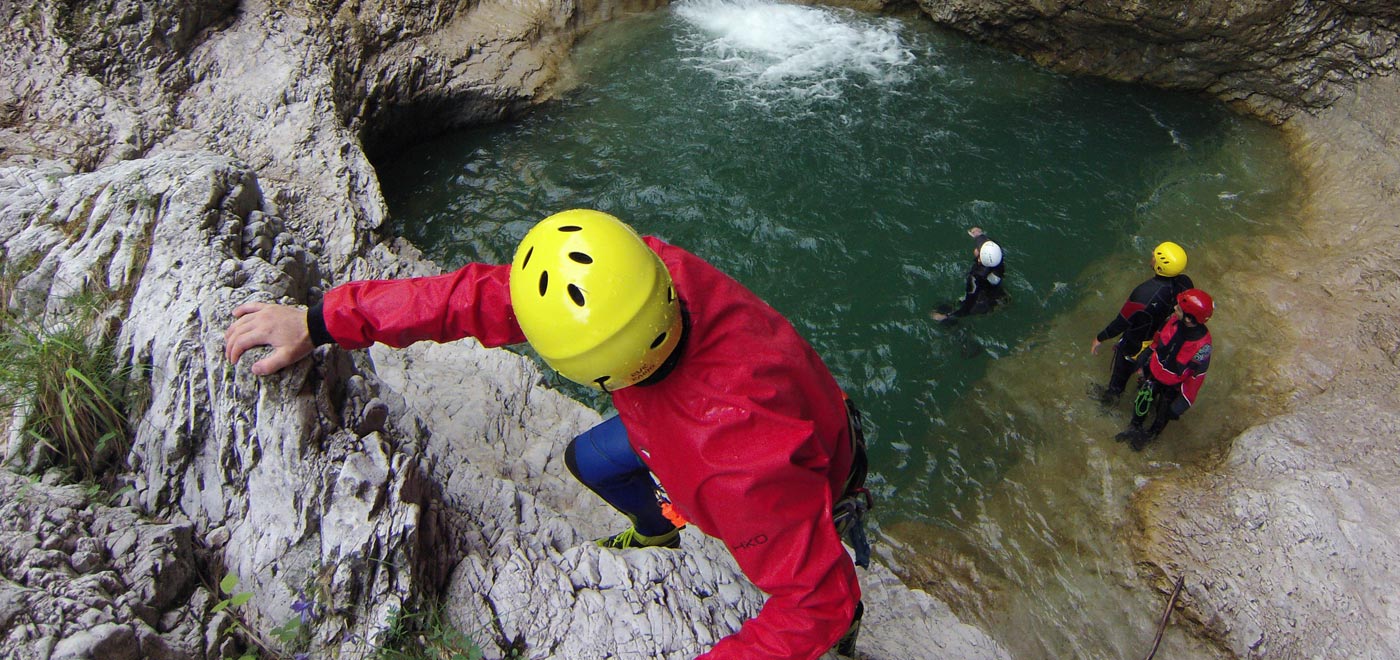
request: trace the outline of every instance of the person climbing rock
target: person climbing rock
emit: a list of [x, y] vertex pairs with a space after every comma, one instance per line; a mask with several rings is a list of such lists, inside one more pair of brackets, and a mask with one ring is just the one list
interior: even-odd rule
[[[1140, 451], [1161, 433], [1169, 421], [1179, 418], [1195, 401], [1206, 376], [1212, 353], [1212, 338], [1206, 324], [1214, 313], [1214, 300], [1204, 291], [1192, 288], [1177, 295], [1173, 314], [1155, 335], [1144, 364], [1130, 428], [1116, 435], [1116, 440], [1129, 442], [1135, 451]], [[1156, 413], [1150, 428], [1142, 428], [1149, 413]]]
[[[871, 500], [864, 486], [866, 462], [859, 417], [818, 355], [783, 316], [733, 279], [692, 254], [653, 237], [642, 238], [620, 220], [597, 210], [562, 211], [541, 221], [524, 236], [510, 265], [470, 264], [453, 273], [432, 277], [347, 283], [332, 289], [310, 310], [257, 303], [240, 305], [226, 334], [226, 357], [234, 363], [253, 346], [271, 346], [271, 354], [253, 363], [253, 373], [264, 375], [283, 369], [326, 342], [357, 349], [379, 342], [398, 347], [425, 340], [444, 342], [471, 336], [490, 347], [527, 342], [562, 376], [610, 394], [618, 414], [573, 439], [565, 451], [566, 465], [581, 481], [631, 521], [626, 531], [597, 541], [607, 548], [677, 548], [686, 522], [724, 542], [747, 577], [770, 597], [760, 613], [701, 657], [712, 660], [738, 658], [813, 659], [835, 646], [849, 655], [863, 610], [855, 566], [869, 564], [862, 520]], [[842, 545], [843, 536], [856, 548], [855, 563]]]
[[1174, 242], [1163, 242], [1153, 249], [1149, 263], [1155, 276], [1135, 287], [1118, 313], [1096, 336], [1091, 346], [1091, 354], [1096, 354], [1102, 342], [1117, 337], [1107, 386], [1095, 385], [1089, 393], [1104, 405], [1115, 405], [1125, 388], [1129, 378], [1138, 368], [1137, 358], [1150, 343], [1154, 335], [1170, 317], [1178, 294], [1193, 287], [1192, 281], [1183, 273], [1187, 264], [1187, 256], [1183, 248]]
[[956, 309], [952, 309], [951, 305], [944, 305], [929, 314], [933, 320], [945, 323], [955, 322], [957, 318], [989, 312], [1003, 299], [1004, 293], [1001, 287], [1005, 272], [1004, 255], [1001, 246], [990, 239], [980, 227], [972, 227], [967, 233], [974, 238], [973, 263], [965, 278], [965, 293]]

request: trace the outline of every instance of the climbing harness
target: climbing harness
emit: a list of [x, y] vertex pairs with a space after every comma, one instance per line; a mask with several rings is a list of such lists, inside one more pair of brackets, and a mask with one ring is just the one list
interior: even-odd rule
[[868, 461], [861, 414], [850, 398], [845, 398], [852, 446], [852, 464], [843, 495], [833, 506], [833, 520], [840, 538], [849, 544], [855, 552], [855, 564], [868, 569], [871, 551], [864, 522], [866, 514], [873, 506], [873, 497], [865, 485], [868, 469]]
[[1155, 388], [1151, 381], [1144, 378], [1140, 384], [1134, 403], [1134, 412], [1137, 417], [1143, 417], [1147, 415], [1150, 410], [1155, 394]]
[[[861, 413], [851, 400], [843, 392], [843, 399], [846, 405], [852, 449], [852, 464], [843, 496], [833, 506], [833, 519], [839, 537], [855, 551], [855, 565], [864, 568], [869, 568], [871, 550], [865, 526], [865, 515], [873, 507], [873, 496], [865, 486], [869, 468]], [[852, 621], [847, 631], [834, 647], [839, 654], [853, 657], [865, 608], [862, 601], [858, 600]]]
[[1132, 362], [1136, 362], [1152, 344], [1153, 340], [1150, 338], [1144, 341], [1143, 341], [1138, 351], [1129, 356], [1125, 355], [1124, 359]]

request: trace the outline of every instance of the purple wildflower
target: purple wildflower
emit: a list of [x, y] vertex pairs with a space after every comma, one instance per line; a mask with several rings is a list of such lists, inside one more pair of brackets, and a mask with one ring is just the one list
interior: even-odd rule
[[[301, 624], [305, 625], [309, 624], [315, 613], [315, 603], [314, 599], [308, 599], [304, 592], [298, 591], [298, 597], [291, 606], [291, 609], [298, 614]], [[300, 657], [295, 660], [302, 660]]]

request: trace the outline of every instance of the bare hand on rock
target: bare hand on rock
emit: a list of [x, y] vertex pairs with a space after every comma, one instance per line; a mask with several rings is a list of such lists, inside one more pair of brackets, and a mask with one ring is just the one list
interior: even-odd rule
[[254, 374], [261, 376], [274, 373], [304, 358], [314, 350], [306, 320], [306, 311], [300, 308], [263, 303], [246, 303], [236, 308], [232, 313], [236, 318], [225, 333], [225, 356], [231, 362], [236, 363], [245, 351], [260, 346], [272, 347], [272, 353], [253, 364], [252, 370]]

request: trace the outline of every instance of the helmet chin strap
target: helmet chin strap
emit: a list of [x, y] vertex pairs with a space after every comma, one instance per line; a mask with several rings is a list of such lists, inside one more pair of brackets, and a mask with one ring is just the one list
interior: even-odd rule
[[661, 381], [674, 369], [681, 359], [690, 336], [691, 320], [684, 299], [679, 299], [679, 305], [681, 316], [681, 336], [672, 352], [654, 372], [641, 381], [634, 384], [638, 386], [648, 386], [653, 385]]

